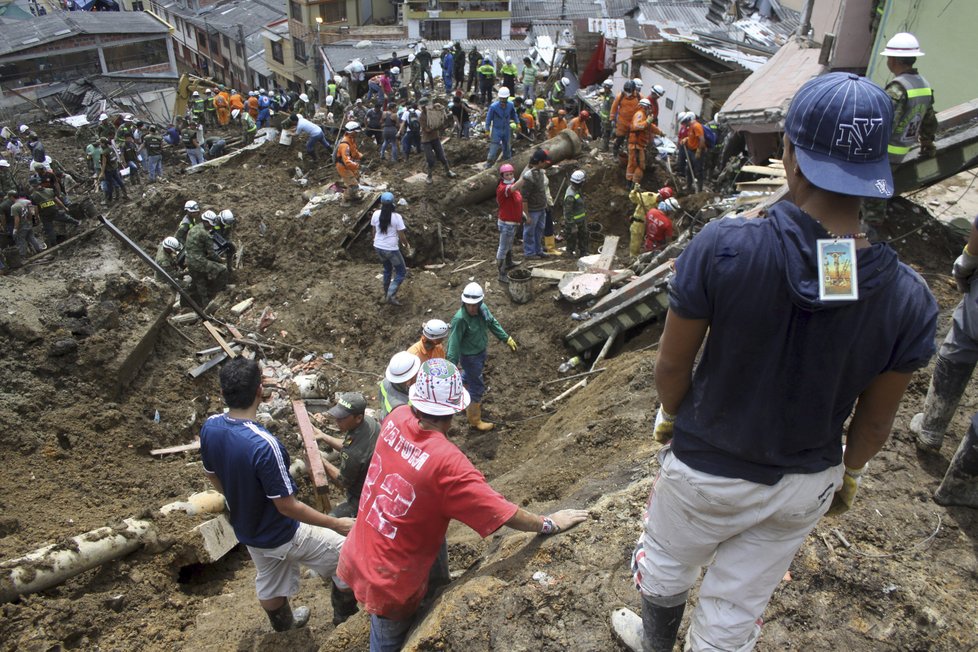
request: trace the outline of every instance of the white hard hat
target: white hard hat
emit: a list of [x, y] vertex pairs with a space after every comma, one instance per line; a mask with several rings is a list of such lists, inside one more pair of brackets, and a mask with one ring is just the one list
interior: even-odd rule
[[673, 197], [670, 197], [660, 202], [660, 206], [664, 209], [668, 209], [667, 212], [669, 212], [680, 209], [680, 205], [677, 199]]
[[99, 121], [102, 121], [107, 119], [110, 117], [105, 113], [101, 113], [99, 116]]
[[635, 78], [632, 80], [636, 87], [637, 88], [642, 88], [643, 86], [643, 82], [641, 78]]
[[10, 167], [10, 163], [5, 159], [0, 159], [0, 167]]
[[400, 74], [400, 68], [396, 66], [395, 66], [390, 69], [390, 71], [393, 75], [397, 75]]
[[444, 338], [447, 336], [449, 329], [449, 325], [440, 319], [431, 319], [424, 324], [423, 329], [423, 335], [428, 338], [434, 340], [439, 340]]
[[213, 94], [214, 92], [211, 88], [207, 88], [205, 92], [208, 94]]
[[234, 109], [231, 111], [231, 115], [232, 119], [237, 119], [239, 116], [241, 112], [239, 109]]
[[304, 82], [308, 85], [312, 85], [313, 83], [313, 81], [311, 80], [306, 80], [306, 82]]
[[409, 54], [408, 57], [408, 63], [410, 63], [414, 61], [415, 59], [415, 55], [413, 54]]
[[193, 91], [192, 94], [193, 97], [199, 97], [199, 95], [200, 95], [198, 91]]
[[345, 124], [345, 130], [348, 132], [357, 132], [361, 130], [360, 124], [356, 121], [350, 121]]
[[402, 383], [407, 382], [416, 376], [421, 365], [421, 361], [418, 356], [407, 351], [402, 351], [395, 354], [390, 360], [385, 372], [385, 378], [392, 383]]
[[172, 251], [177, 252], [181, 250], [182, 246], [177, 238], [172, 236], [169, 236], [164, 239], [162, 243], [163, 247]]
[[560, 81], [562, 85], [566, 87], [570, 84], [570, 80], [566, 77], [562, 77]]
[[665, 90], [661, 85], [653, 85], [652, 90], [656, 95], [660, 97], [664, 95], [666, 91]]
[[646, 107], [651, 107], [651, 101], [647, 98], [643, 97], [639, 102], [640, 105]]
[[477, 304], [482, 302], [484, 298], [484, 292], [481, 286], [475, 282], [470, 282], [464, 287], [461, 299], [463, 303], [470, 304]]
[[232, 225], [236, 223], [236, 220], [231, 210], [225, 209], [219, 213], [219, 217], [221, 221], [224, 225]]
[[512, 57], [510, 56], [506, 56], [505, 59], [505, 61], [507, 64], [512, 63]]
[[326, 95], [324, 102], [327, 107], [332, 105], [335, 101], [333, 96], [332, 95], [328, 95], [327, 97]]
[[691, 112], [683, 112], [678, 116], [680, 123], [684, 123], [691, 120], [695, 117], [695, 114]]
[[503, 86], [499, 89], [498, 93], [498, 97], [502, 99], [506, 99], [510, 97], [510, 91], [508, 87]]
[[888, 41], [884, 50], [880, 55], [890, 57], [904, 57], [911, 58], [920, 57], [926, 54], [920, 50], [919, 42], [913, 34], [902, 32], [897, 34]]
[[188, 200], [184, 206], [184, 210], [188, 212], [199, 212], [199, 206], [197, 202], [193, 200]]
[[309, 98], [307, 94], [303, 93], [299, 95], [299, 99], [304, 102], [308, 102]]
[[466, 409], [471, 401], [470, 393], [463, 387], [461, 374], [456, 366], [447, 360], [436, 358], [424, 362], [418, 371], [416, 380], [409, 390], [409, 402], [422, 413], [437, 416], [453, 415]]
[[267, 92], [265, 88], [260, 88], [258, 92], [261, 94], [265, 94]]
[[216, 213], [212, 210], [207, 210], [201, 215], [201, 219], [206, 222], [212, 225], [216, 225], [218, 223], [219, 219]]
[[609, 78], [606, 78], [602, 83], [602, 85], [609, 88], [613, 86], [613, 80]]
[[27, 125], [23, 124], [19, 126], [19, 132], [23, 134], [29, 131], [29, 127]]
[[586, 178], [586, 173], [582, 170], [575, 170], [571, 175], [570, 179], [571, 183], [576, 184], [580, 184], [584, 182]]

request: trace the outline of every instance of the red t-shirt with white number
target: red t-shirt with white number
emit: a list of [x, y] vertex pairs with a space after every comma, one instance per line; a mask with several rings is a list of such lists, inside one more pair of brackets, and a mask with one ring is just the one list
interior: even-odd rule
[[493, 489], [463, 453], [440, 432], [422, 429], [408, 405], [397, 408], [385, 419], [363, 487], [357, 520], [342, 549], [337, 573], [351, 588], [367, 612], [395, 620], [405, 620], [415, 612], [426, 592], [428, 575], [452, 519], [461, 521], [484, 537], [494, 532], [517, 512], [517, 507]]

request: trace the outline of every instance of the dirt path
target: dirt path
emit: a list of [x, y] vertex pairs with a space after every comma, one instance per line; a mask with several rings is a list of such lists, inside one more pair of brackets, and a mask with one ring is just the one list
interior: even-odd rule
[[[376, 167], [371, 177], [388, 176], [424, 262], [438, 263], [436, 223], [443, 224], [446, 266], [427, 270], [414, 265], [402, 291], [402, 309], [379, 305], [380, 268], [365, 236], [346, 251], [337, 247], [358, 209], [332, 203], [299, 220], [303, 189], [291, 182], [296, 151], [269, 145], [225, 170], [173, 178], [113, 213], [113, 219], [149, 250], [175, 227], [183, 202], [193, 197], [205, 208], [234, 209], [244, 253], [234, 288], [221, 297], [220, 316], [236, 302], [254, 296], [256, 305], [239, 320], [242, 331], [253, 332], [266, 305], [278, 315], [265, 336], [292, 344], [293, 362], [309, 352], [334, 354], [321, 370], [327, 390], [361, 390], [371, 397], [388, 358], [417, 339], [422, 321], [455, 313], [461, 287], [472, 278], [486, 284], [488, 305], [521, 346], [515, 355], [497, 341], [490, 344], [485, 412], [501, 425], [488, 434], [472, 433], [459, 422], [452, 436], [502, 493], [533, 511], [586, 505], [593, 519], [575, 531], [549, 540], [505, 530], [483, 541], [460, 525], [449, 531], [451, 568], [456, 578], [412, 636], [410, 650], [616, 650], [607, 622], [611, 608], [639, 603], [627, 569], [659, 449], [649, 435], [655, 402], [652, 375], [657, 328], [651, 327], [613, 350], [605, 372], [550, 414], [540, 406], [570, 383], [546, 385], [568, 354], [561, 344], [574, 308], [554, 300], [555, 289], [536, 281], [536, 299], [527, 305], [514, 305], [494, 279], [495, 205], [441, 206], [437, 200], [450, 182], [439, 176], [431, 189], [399, 180], [422, 169], [418, 156], [406, 167]], [[299, 632], [273, 635], [254, 597], [252, 564], [240, 548], [211, 566], [186, 566], [180, 539], [189, 522], [152, 515], [161, 505], [207, 487], [195, 453], [152, 459], [150, 448], [191, 442], [204, 416], [221, 408], [215, 373], [190, 381], [185, 372], [197, 364], [194, 351], [212, 346], [201, 327], [181, 327], [193, 345], [167, 327], [139, 375], [121, 388], [113, 373], [121, 350], [171, 298], [148, 278], [148, 272], [103, 232], [49, 263], [0, 280], [0, 369], [5, 379], [0, 394], [0, 559], [127, 517], [150, 514], [174, 545], [161, 554], [142, 552], [80, 575], [60, 586], [1, 607], [0, 649], [255, 650], [366, 650], [367, 619], [362, 615], [333, 630], [328, 594], [317, 579], [306, 578], [296, 602], [313, 607], [311, 626]], [[922, 405], [930, 372], [917, 373], [886, 449], [873, 463], [851, 513], [821, 523], [805, 545], [767, 611], [759, 650], [965, 650], [977, 645], [976, 547], [978, 518], [971, 510], [941, 508], [929, 500], [975, 406], [976, 386], [972, 383], [940, 456], [918, 458], [906, 425]], [[928, 280], [943, 307], [942, 328], [958, 298], [946, 273], [961, 245], [913, 205], [901, 203], [884, 236], [908, 235], [894, 245]], [[590, 167], [589, 199], [606, 233], [626, 236], [627, 198], [613, 167]], [[448, 156], [475, 165], [484, 153], [480, 144], [450, 142]], [[298, 457], [294, 423], [286, 413], [271, 427]], [[43, 134], [49, 151], [78, 151], [70, 137]], [[326, 167], [311, 172], [315, 188], [336, 176]]]

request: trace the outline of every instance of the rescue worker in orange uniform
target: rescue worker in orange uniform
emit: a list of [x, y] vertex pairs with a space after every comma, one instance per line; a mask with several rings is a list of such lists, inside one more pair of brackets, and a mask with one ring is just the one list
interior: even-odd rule
[[232, 111], [236, 109], [240, 111], [244, 109], [244, 101], [240, 93], [236, 90], [232, 90], [231, 94], [229, 97], [229, 105]]
[[357, 147], [355, 135], [361, 131], [361, 125], [355, 121], [351, 121], [345, 124], [345, 135], [336, 148], [336, 169], [343, 183], [346, 187], [346, 198], [352, 201], [358, 197], [360, 160], [362, 156]]
[[246, 102], [247, 112], [251, 115], [252, 119], [257, 120], [259, 109], [259, 100], [258, 102], [257, 92], [253, 91], [249, 91], [249, 96]]
[[226, 97], [226, 93], [221, 92], [215, 95], [213, 99], [213, 102], [216, 109], [218, 122], [222, 127], [227, 126], [230, 120], [230, 108], [229, 103]]
[[652, 133], [662, 135], [661, 131], [652, 123], [651, 108], [651, 102], [646, 98], [642, 98], [639, 103], [639, 107], [633, 116], [629, 137], [628, 152], [628, 162], [626, 172], [626, 181], [630, 182], [636, 186], [640, 186], [646, 163], [646, 150]]
[[573, 118], [569, 123], [568, 128], [572, 131], [577, 134], [582, 141], [589, 140], [591, 136], [587, 123], [590, 117], [590, 113], [586, 110], [582, 110], [577, 117]]
[[560, 109], [556, 115], [549, 122], [547, 126], [547, 138], [554, 138], [559, 133], [567, 129], [568, 125], [566, 118], [566, 112], [564, 109]]
[[617, 157], [623, 144], [629, 136], [633, 116], [639, 106], [640, 96], [632, 79], [624, 83], [623, 90], [613, 101], [610, 112], [611, 121], [615, 129], [615, 139], [613, 147], [613, 153]]

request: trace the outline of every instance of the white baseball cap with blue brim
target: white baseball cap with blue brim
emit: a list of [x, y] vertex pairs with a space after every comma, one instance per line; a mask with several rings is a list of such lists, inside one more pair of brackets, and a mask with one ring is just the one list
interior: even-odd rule
[[795, 154], [802, 173], [815, 187], [845, 195], [882, 199], [892, 197], [894, 190], [887, 149], [892, 128], [893, 112], [891, 100], [884, 90], [868, 79], [852, 73], [836, 72], [819, 76], [804, 84], [792, 101], [785, 122], [785, 132], [795, 148]]

